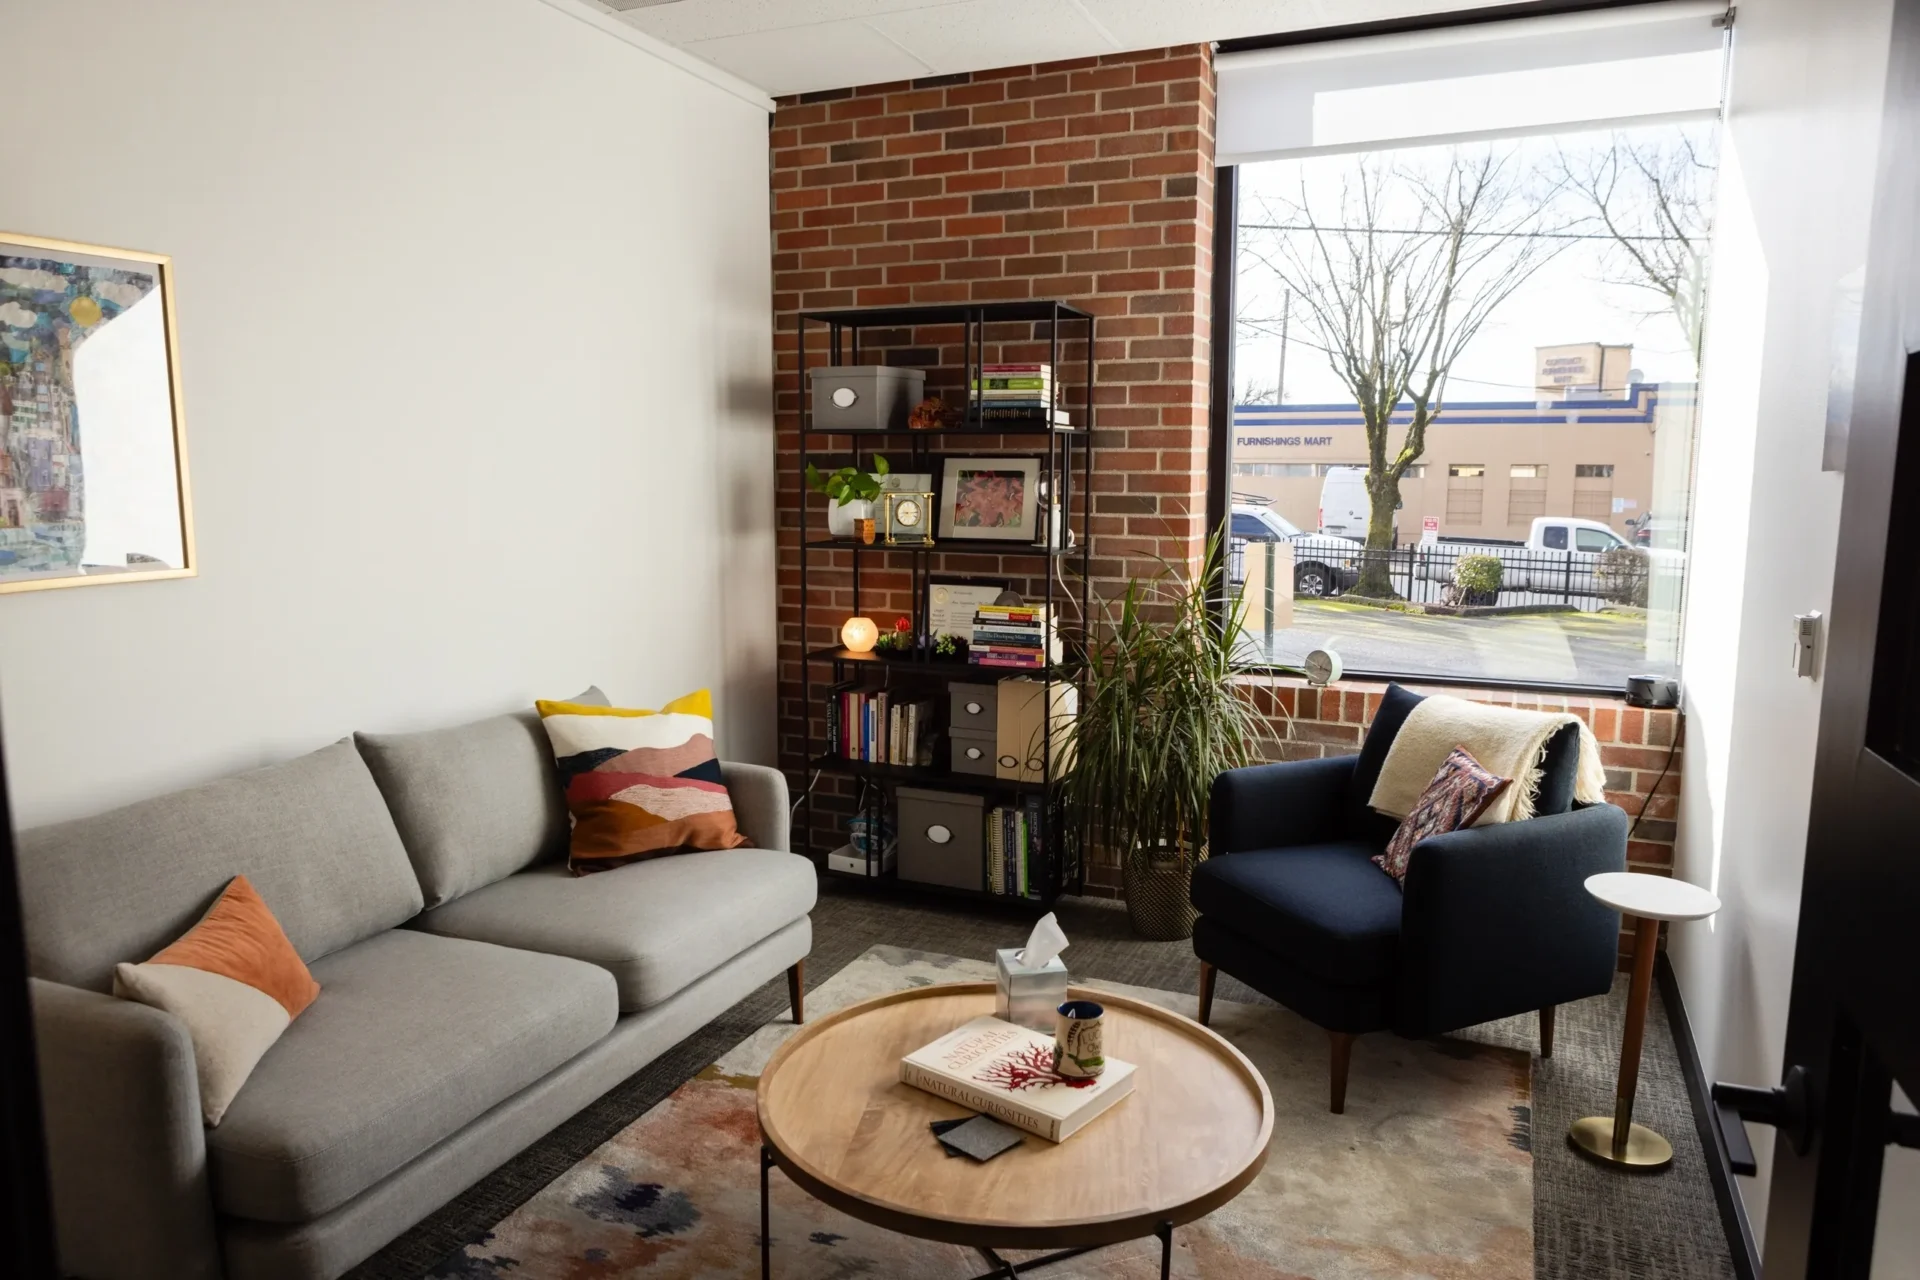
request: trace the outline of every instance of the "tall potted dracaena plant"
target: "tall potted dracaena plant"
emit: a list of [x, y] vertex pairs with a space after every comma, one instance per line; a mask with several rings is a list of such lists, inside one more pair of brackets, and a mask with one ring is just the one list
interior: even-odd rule
[[[1188, 893], [1193, 870], [1207, 855], [1209, 797], [1214, 780], [1221, 772], [1262, 762], [1275, 733], [1238, 676], [1248, 671], [1244, 606], [1228, 594], [1220, 537], [1213, 537], [1197, 575], [1170, 565], [1152, 579], [1132, 579], [1100, 625], [1089, 628], [1078, 714], [1068, 727], [1058, 794], [1070, 839], [1081, 841], [1080, 856], [1103, 849], [1120, 861], [1131, 923], [1147, 939], [1190, 937], [1195, 916]], [[1225, 599], [1217, 614], [1208, 602]]]

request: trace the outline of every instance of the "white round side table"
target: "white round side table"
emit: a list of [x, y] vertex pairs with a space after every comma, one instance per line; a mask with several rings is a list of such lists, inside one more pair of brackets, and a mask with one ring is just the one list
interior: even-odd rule
[[1621, 1053], [1614, 1115], [1581, 1118], [1570, 1127], [1569, 1140], [1581, 1152], [1615, 1166], [1650, 1171], [1665, 1167], [1672, 1159], [1672, 1145], [1660, 1134], [1632, 1120], [1645, 1023], [1661, 921], [1689, 921], [1709, 917], [1721, 909], [1718, 897], [1691, 883], [1656, 875], [1630, 872], [1597, 874], [1585, 880], [1585, 889], [1600, 902], [1635, 919], [1634, 957]]

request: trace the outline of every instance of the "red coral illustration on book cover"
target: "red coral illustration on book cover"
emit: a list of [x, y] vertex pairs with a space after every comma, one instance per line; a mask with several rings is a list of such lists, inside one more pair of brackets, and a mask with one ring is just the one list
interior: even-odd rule
[[1012, 1051], [988, 1064], [982, 1071], [973, 1077], [976, 1081], [1014, 1092], [1043, 1085], [1058, 1084], [1073, 1088], [1087, 1088], [1097, 1083], [1096, 1079], [1063, 1076], [1054, 1069], [1053, 1049], [1047, 1044], [1033, 1043]]

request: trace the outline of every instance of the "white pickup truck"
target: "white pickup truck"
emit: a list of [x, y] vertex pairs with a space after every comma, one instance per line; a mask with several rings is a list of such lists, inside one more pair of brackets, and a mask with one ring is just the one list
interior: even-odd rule
[[1465, 555], [1489, 555], [1503, 562], [1502, 589], [1511, 591], [1568, 592], [1578, 595], [1601, 594], [1596, 576], [1606, 553], [1631, 545], [1604, 523], [1578, 517], [1548, 516], [1534, 519], [1527, 541], [1443, 537], [1432, 543], [1415, 546], [1416, 576], [1427, 581], [1451, 581], [1456, 560]]

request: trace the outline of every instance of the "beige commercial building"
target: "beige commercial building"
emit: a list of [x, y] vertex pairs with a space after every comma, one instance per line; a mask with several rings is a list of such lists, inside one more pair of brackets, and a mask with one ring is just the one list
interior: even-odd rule
[[[1525, 539], [1536, 516], [1569, 515], [1602, 521], [1627, 538], [1651, 517], [1656, 542], [1684, 527], [1695, 397], [1693, 384], [1634, 384], [1614, 388], [1564, 392], [1544, 390], [1532, 401], [1450, 402], [1427, 430], [1425, 451], [1402, 480], [1398, 542], [1419, 541], [1427, 518], [1435, 519], [1440, 535]], [[1367, 465], [1366, 430], [1356, 405], [1241, 405], [1234, 408], [1231, 485], [1237, 501], [1265, 501], [1302, 530], [1321, 528], [1321, 499], [1328, 472], [1334, 467]], [[1390, 438], [1396, 449], [1404, 436], [1404, 412]]]

